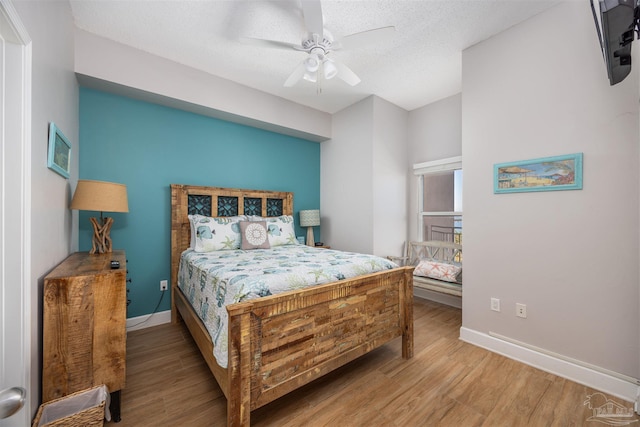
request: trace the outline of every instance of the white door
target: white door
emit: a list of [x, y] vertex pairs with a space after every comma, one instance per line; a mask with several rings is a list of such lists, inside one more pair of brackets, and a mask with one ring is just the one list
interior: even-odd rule
[[31, 380], [30, 369], [30, 353], [31, 319], [30, 300], [31, 296], [30, 279], [30, 142], [31, 47], [28, 36], [12, 4], [5, 0], [0, 0], [0, 195], [0, 393], [4, 416], [8, 408], [14, 403], [13, 394], [6, 392], [15, 387], [26, 390], [25, 406], [14, 414], [0, 420], [0, 427], [30, 426], [31, 414], [29, 384]]

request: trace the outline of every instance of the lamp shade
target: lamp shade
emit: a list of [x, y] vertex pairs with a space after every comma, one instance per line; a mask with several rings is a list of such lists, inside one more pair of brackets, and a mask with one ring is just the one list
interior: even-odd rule
[[129, 212], [128, 207], [127, 190], [126, 185], [122, 184], [108, 182], [87, 180], [79, 180], [70, 207], [71, 209], [97, 211], [104, 212]]
[[304, 61], [304, 65], [307, 71], [310, 73], [316, 72], [319, 68], [320, 64], [320, 59], [318, 55], [319, 54], [311, 53]]
[[336, 76], [338, 72], [337, 68], [331, 60], [327, 59], [323, 62], [323, 71], [325, 79], [329, 80]]
[[305, 72], [304, 77], [303, 75], [304, 80], [315, 83], [316, 81], [317, 83], [317, 72], [312, 73], [308, 72]]
[[300, 226], [305, 227], [312, 227], [320, 225], [320, 210], [302, 210], [299, 212], [300, 218]]

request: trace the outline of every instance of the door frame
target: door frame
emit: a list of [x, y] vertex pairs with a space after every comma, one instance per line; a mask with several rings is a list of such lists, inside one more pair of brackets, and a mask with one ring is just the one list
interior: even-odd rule
[[[32, 294], [31, 261], [31, 150], [32, 42], [17, 12], [9, 0], [0, 0], [0, 41], [4, 46], [3, 68], [0, 72], [5, 85], [1, 94], [4, 107], [1, 111], [0, 120], [2, 124], [0, 161], [12, 168], [3, 167], [1, 172], [0, 201], [0, 262], [3, 268], [0, 274], [0, 289], [8, 300], [0, 300], [2, 310], [0, 322], [0, 335], [4, 337], [4, 348], [0, 348], [3, 361], [0, 365], [0, 378], [13, 382], [8, 386], [21, 386], [27, 390], [25, 405], [21, 411], [0, 422], [4, 426], [19, 426], [30, 425], [39, 394], [37, 378], [33, 378], [32, 372], [37, 372], [37, 359], [32, 356], [33, 340], [37, 338], [37, 325], [32, 324]], [[11, 357], [6, 357], [8, 352], [6, 347], [10, 348]], [[11, 67], [7, 73], [7, 65]]]

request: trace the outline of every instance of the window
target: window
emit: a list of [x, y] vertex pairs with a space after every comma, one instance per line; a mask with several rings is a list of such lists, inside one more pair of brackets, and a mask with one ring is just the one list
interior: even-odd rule
[[427, 162], [414, 165], [414, 174], [419, 177], [419, 195], [418, 204], [419, 214], [418, 229], [420, 238], [424, 241], [432, 240], [447, 241], [462, 244], [462, 182], [463, 178], [461, 156], [437, 161]]

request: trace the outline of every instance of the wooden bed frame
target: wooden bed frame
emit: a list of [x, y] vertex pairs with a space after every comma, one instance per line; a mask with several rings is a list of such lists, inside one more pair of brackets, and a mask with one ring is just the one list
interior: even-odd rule
[[412, 267], [403, 267], [300, 290], [252, 300], [227, 306], [229, 317], [229, 355], [227, 368], [219, 367], [213, 355], [213, 345], [208, 332], [177, 285], [177, 274], [181, 253], [190, 246], [190, 229], [188, 213], [201, 213], [210, 216], [232, 216], [235, 203], [235, 214], [254, 213], [261, 208], [262, 216], [293, 215], [293, 193], [192, 186], [172, 184], [171, 189], [171, 268], [172, 322], [184, 321], [227, 399], [227, 426], [250, 426], [250, 412], [314, 380], [399, 336], [402, 336], [402, 357], [406, 359], [413, 357], [413, 310]]

